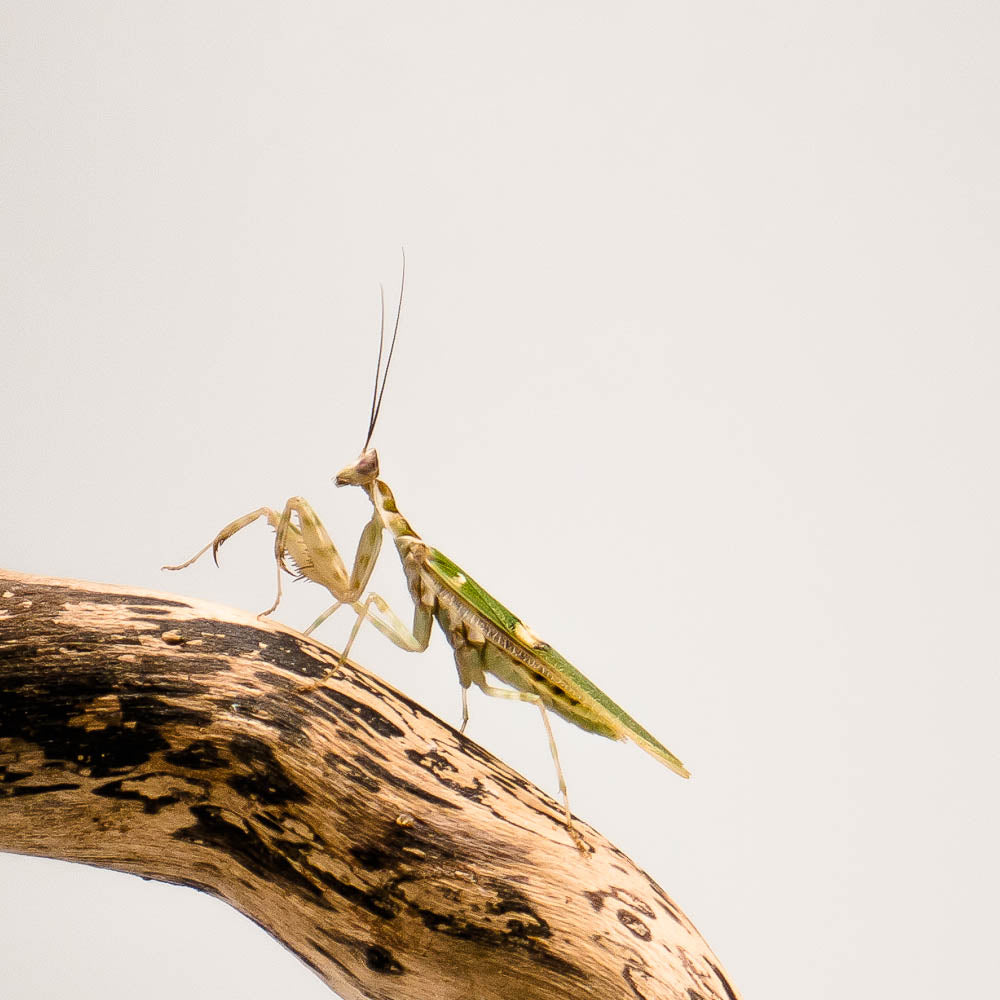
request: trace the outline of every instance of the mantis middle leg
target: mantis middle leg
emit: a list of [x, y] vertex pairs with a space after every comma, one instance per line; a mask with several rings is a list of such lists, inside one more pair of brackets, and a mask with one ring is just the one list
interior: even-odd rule
[[[363, 621], [368, 620], [384, 635], [400, 648], [412, 652], [423, 652], [429, 643], [433, 622], [432, 610], [418, 601], [415, 605], [413, 623], [409, 629], [381, 596], [371, 591], [364, 601], [354, 601], [351, 605], [357, 614], [357, 618], [335, 667], [324, 674], [321, 678], [306, 685], [306, 689], [319, 687], [340, 669], [347, 657]], [[339, 601], [330, 612], [326, 612], [306, 630], [306, 635], [339, 606]], [[380, 614], [374, 613], [370, 608], [373, 603]]]

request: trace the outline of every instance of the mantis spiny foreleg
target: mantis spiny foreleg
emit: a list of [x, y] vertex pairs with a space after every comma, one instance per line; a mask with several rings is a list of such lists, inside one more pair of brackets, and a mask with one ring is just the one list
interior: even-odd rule
[[276, 529], [279, 522], [279, 516], [273, 509], [266, 507], [261, 507], [236, 519], [226, 526], [208, 543], [185, 562], [175, 565], [164, 565], [160, 569], [175, 571], [184, 569], [196, 562], [201, 556], [211, 548], [213, 552], [213, 558], [218, 566], [218, 550], [225, 541], [263, 515], [271, 526]]
[[[276, 597], [271, 606], [258, 616], [263, 618], [276, 610], [282, 595], [281, 571], [291, 573], [290, 562], [299, 575], [323, 586], [336, 598], [334, 604], [320, 615], [305, 632], [310, 633], [344, 604], [350, 604], [359, 615], [359, 621], [368, 616], [385, 635], [404, 648], [426, 648], [413, 646], [414, 638], [380, 597], [361, 604], [360, 599], [370, 579], [382, 543], [382, 522], [375, 513], [362, 530], [350, 573], [313, 507], [303, 497], [292, 497], [286, 503], [280, 516], [273, 508], [261, 507], [232, 521], [192, 557], [181, 564], [164, 566], [168, 570], [181, 570], [192, 564], [210, 549], [218, 565], [218, 550], [229, 538], [263, 516], [275, 531], [274, 553], [277, 575]], [[380, 622], [367, 608], [372, 602], [392, 620]]]
[[[338, 667], [346, 658], [362, 623], [367, 618], [384, 635], [403, 650], [418, 652], [427, 649], [433, 621], [430, 609], [418, 602], [415, 607], [413, 626], [408, 628], [380, 595], [372, 592], [362, 602], [361, 598], [370, 579], [381, 548], [384, 525], [376, 510], [361, 532], [350, 573], [312, 505], [302, 497], [292, 497], [286, 503], [280, 516], [273, 508], [261, 507], [229, 523], [211, 541], [184, 563], [162, 567], [169, 570], [181, 570], [192, 564], [211, 548], [217, 565], [218, 550], [229, 538], [263, 516], [275, 531], [274, 553], [277, 577], [276, 596], [272, 605], [257, 617], [265, 617], [273, 613], [279, 605], [282, 594], [281, 571], [291, 573], [290, 562], [302, 577], [323, 585], [336, 599], [304, 632], [309, 635], [343, 605], [350, 605], [358, 616], [340, 658]], [[378, 610], [378, 615], [370, 609], [373, 603]]]
[[[382, 537], [382, 522], [373, 516], [362, 530], [350, 573], [326, 529], [308, 501], [296, 495], [288, 500], [277, 523], [269, 521], [275, 529], [274, 554], [278, 573], [276, 599], [264, 615], [272, 614], [281, 600], [281, 569], [287, 569], [286, 557], [295, 565], [301, 575], [325, 587], [336, 599], [335, 604], [320, 618], [325, 621], [341, 604], [352, 604], [359, 600], [370, 578], [381, 547]], [[291, 522], [294, 514], [298, 524]]]

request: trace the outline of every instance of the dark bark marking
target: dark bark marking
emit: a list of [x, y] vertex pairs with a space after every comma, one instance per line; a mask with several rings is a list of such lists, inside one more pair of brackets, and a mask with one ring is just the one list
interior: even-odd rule
[[267, 828], [274, 833], [281, 834], [285, 832], [284, 826], [278, 821], [274, 819], [266, 813], [258, 811], [253, 814], [254, 821]]
[[365, 961], [368, 968], [377, 973], [389, 975], [400, 975], [404, 974], [403, 966], [383, 947], [376, 945], [370, 945], [365, 952]]
[[[327, 871], [311, 870], [310, 874], [346, 900], [384, 919], [392, 919], [405, 909], [419, 918], [428, 929], [449, 937], [501, 950], [523, 953], [532, 961], [557, 974], [583, 981], [587, 978], [581, 969], [549, 950], [544, 943], [553, 935], [547, 923], [536, 913], [529, 900], [519, 888], [505, 883], [489, 887], [495, 895], [494, 901], [485, 908], [485, 920], [500, 918], [504, 927], [484, 926], [429, 907], [419, 906], [406, 898], [402, 886], [418, 877], [412, 874], [391, 876], [379, 889], [366, 891], [342, 881]], [[365, 870], [396, 872], [404, 863], [409, 869], [422, 864], [426, 870], [437, 872], [457, 855], [446, 842], [418, 835], [419, 826], [401, 827], [393, 822], [387, 826], [385, 837], [376, 846], [370, 845], [352, 851], [353, 856]], [[418, 848], [417, 855], [406, 848]], [[436, 877], [432, 876], [433, 883], [439, 888]]]
[[394, 859], [373, 844], [351, 847], [350, 853], [361, 866], [368, 871], [384, 870], [391, 867]]
[[72, 783], [59, 783], [47, 785], [18, 785], [5, 789], [0, 789], [0, 798], [9, 797], [20, 797], [36, 795], [52, 792], [77, 790], [82, 786]]
[[180, 796], [173, 794], [162, 795], [154, 797], [145, 795], [135, 788], [125, 789], [125, 783], [140, 785], [144, 781], [163, 777], [163, 773], [149, 773], [138, 777], [131, 778], [127, 777], [101, 785], [93, 789], [93, 794], [103, 797], [126, 801], [136, 801], [141, 803], [145, 814], [155, 815], [168, 805], [172, 805], [181, 801]]
[[[213, 663], [205, 654], [220, 656], [213, 669], [230, 670], [232, 656], [256, 657], [273, 663], [302, 677], [311, 678], [320, 677], [329, 667], [325, 661], [331, 655], [306, 637], [299, 639], [283, 633], [272, 633], [253, 625], [193, 617], [177, 625], [186, 640], [198, 639], [197, 654], [192, 656], [192, 664]], [[283, 679], [267, 673], [266, 678], [268, 685], [279, 685]], [[297, 682], [292, 678], [287, 678], [287, 689], [291, 689]], [[163, 620], [157, 620], [156, 624], [162, 626]]]
[[496, 914], [516, 913], [529, 919], [508, 919], [506, 929], [494, 929], [462, 920], [451, 914], [440, 913], [428, 908], [412, 907], [429, 930], [457, 939], [470, 942], [482, 947], [525, 954], [535, 963], [556, 974], [582, 981], [588, 978], [582, 969], [548, 949], [543, 942], [552, 936], [547, 923], [533, 911], [526, 898], [515, 888], [501, 885], [495, 888], [500, 901], [487, 906], [487, 910]]
[[637, 979], [648, 980], [652, 978], [646, 968], [634, 962], [629, 962], [624, 965], [622, 972], [623, 978], [637, 1000], [647, 1000], [647, 994], [641, 990]]
[[[204, 725], [207, 720], [201, 713], [191, 712], [148, 695], [118, 695], [109, 679], [84, 683], [63, 677], [55, 678], [50, 692], [40, 695], [34, 688], [30, 696], [20, 695], [16, 689], [3, 691], [0, 700], [0, 738], [16, 738], [38, 746], [48, 760], [65, 761], [72, 769], [88, 769], [91, 776], [99, 779], [121, 775], [148, 761], [153, 753], [169, 747], [158, 727], [166, 722]], [[90, 729], [72, 722], [86, 715], [89, 706], [103, 695], [118, 697], [121, 723]], [[7, 682], [17, 686], [17, 679], [8, 677]]]
[[406, 749], [406, 755], [408, 759], [428, 772], [441, 784], [468, 800], [481, 803], [491, 795], [478, 778], [474, 778], [472, 785], [466, 785], [445, 776], [446, 772], [458, 773], [458, 768], [439, 752], [433, 751], [423, 753], [413, 749]]
[[276, 758], [270, 746], [258, 738], [240, 735], [232, 739], [229, 744], [229, 749], [234, 759], [248, 768], [250, 773], [232, 775], [226, 779], [228, 785], [245, 798], [271, 805], [283, 805], [293, 802], [306, 801], [307, 794], [298, 784], [291, 780]]
[[656, 883], [651, 881], [650, 887], [656, 895], [661, 906], [666, 913], [680, 925], [684, 927], [684, 923], [679, 912], [670, 897]]
[[297, 870], [281, 852], [272, 848], [250, 827], [238, 824], [223, 816], [223, 809], [213, 805], [194, 805], [189, 810], [196, 821], [194, 825], [177, 830], [173, 835], [174, 839], [207, 846], [226, 854], [253, 874], [264, 879], [298, 888], [315, 900], [321, 900], [322, 894], [316, 885]]
[[[490, 771], [491, 779], [504, 790], [515, 794], [533, 790], [533, 786], [524, 778], [511, 770], [504, 762], [456, 731], [456, 735], [459, 740], [462, 755], [478, 761], [482, 764], [484, 768]], [[540, 814], [544, 814], [544, 810], [535, 809]]]
[[513, 918], [507, 921], [507, 929], [510, 936], [521, 937], [551, 938], [551, 931], [547, 922], [536, 913], [523, 893], [516, 888], [501, 885], [496, 888], [499, 901], [495, 903], [487, 903], [485, 908], [487, 912], [502, 916], [509, 914], [518, 914], [529, 919]]
[[354, 755], [354, 760], [368, 773], [397, 789], [441, 808], [455, 809], [459, 808], [456, 804], [401, 778], [388, 769], [380, 765], [364, 754], [360, 752]]
[[598, 890], [583, 893], [596, 913], [601, 911], [606, 900], [612, 898], [651, 919], [656, 919], [656, 914], [650, 906], [634, 894], [620, 887], [611, 886], [609, 890], [603, 891]]
[[27, 771], [16, 771], [6, 766], [0, 766], [0, 784], [11, 784], [28, 777], [32, 777], [33, 772]]
[[373, 794], [379, 793], [381, 787], [378, 782], [356, 765], [331, 751], [324, 754], [324, 759], [337, 773], [354, 782]]
[[410, 760], [426, 770], [436, 775], [442, 772], [458, 773], [458, 768], [445, 756], [436, 750], [432, 751], [422, 752], [412, 749], [408, 749], [406, 754]]
[[616, 886], [612, 886], [610, 893], [612, 897], [634, 910], [652, 919], [656, 919], [655, 911], [645, 902], [634, 894], [623, 888]]
[[[313, 851], [318, 845], [317, 843], [299, 838], [292, 840], [285, 837], [276, 837], [273, 841], [273, 846], [292, 861], [300, 863], [310, 868], [310, 858]], [[272, 827], [277, 824], [268, 821], [267, 826]], [[255, 815], [255, 820], [261, 817]]]
[[[318, 943], [315, 938], [306, 938], [307, 943], [339, 970], [346, 980], [356, 985], [359, 989], [364, 985], [355, 973], [337, 959], [331, 951]], [[307, 956], [305, 960], [318, 972], [322, 979], [326, 977], [326, 971], [321, 968]]]
[[307, 938], [307, 942], [312, 949], [329, 961], [335, 961], [334, 957], [330, 950], [324, 945], [321, 944], [311, 937]]
[[165, 607], [190, 608], [189, 602], [160, 597], [146, 597], [130, 594], [117, 594], [60, 586], [56, 589], [48, 585], [39, 585], [39, 589], [32, 589], [31, 585], [20, 584], [26, 589], [19, 596], [29, 595], [36, 603], [47, 598], [50, 605], [61, 608], [65, 604], [80, 602], [130, 607], [135, 606], [145, 608]]
[[638, 938], [645, 941], [650, 941], [652, 938], [652, 934], [649, 928], [642, 919], [627, 910], [622, 909], [617, 912], [617, 918], [622, 925]]
[[189, 602], [159, 597], [145, 597], [134, 595], [121, 595], [83, 591], [66, 590], [62, 593], [77, 595], [80, 599], [95, 603], [131, 606], [136, 606], [147, 608], [165, 607], [170, 608], [191, 608]]
[[194, 740], [183, 748], [166, 753], [164, 757], [167, 762], [189, 770], [210, 770], [226, 766], [229, 762], [228, 758], [224, 757], [217, 746], [209, 740]]
[[392, 884], [375, 891], [367, 891], [347, 883], [326, 871], [314, 870], [315, 877], [327, 888], [335, 892], [349, 902], [383, 919], [392, 919], [399, 915], [400, 903], [392, 897]]
[[709, 959], [705, 956], [705, 960], [711, 968], [721, 983], [729, 1000], [738, 1000], [737, 995], [732, 987], [720, 969]]
[[370, 706], [353, 698], [339, 690], [329, 687], [321, 688], [322, 693], [328, 701], [334, 702], [347, 711], [351, 717], [358, 719], [379, 735], [386, 738], [400, 738], [405, 735], [403, 730]]

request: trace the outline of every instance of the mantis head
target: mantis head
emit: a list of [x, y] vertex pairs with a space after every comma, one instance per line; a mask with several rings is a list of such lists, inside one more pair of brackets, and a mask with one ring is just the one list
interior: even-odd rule
[[384, 289], [380, 284], [380, 341], [374, 388], [367, 436], [359, 458], [353, 463], [342, 469], [334, 478], [335, 485], [339, 487], [349, 485], [365, 487], [376, 481], [379, 475], [379, 461], [377, 451], [369, 447], [378, 417], [390, 365], [398, 333], [405, 276], [405, 254], [404, 252], [396, 320], [384, 372], [382, 372], [382, 362], [384, 346], [385, 312]]
[[336, 487], [351, 485], [366, 486], [377, 480], [379, 473], [379, 461], [377, 451], [373, 448], [364, 450], [356, 462], [346, 467], [339, 472], [334, 479]]

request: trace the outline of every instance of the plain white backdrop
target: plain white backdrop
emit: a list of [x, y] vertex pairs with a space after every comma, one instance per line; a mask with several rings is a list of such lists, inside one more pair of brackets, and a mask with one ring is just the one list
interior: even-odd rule
[[[1000, 174], [997, 7], [979, 3], [154, 3], [6, 3], [0, 9], [0, 565], [16, 570], [169, 590], [259, 611], [272, 597], [271, 535], [258, 525], [182, 576], [162, 574], [241, 512], [305, 494], [350, 553], [367, 513], [363, 496], [334, 490], [329, 476], [356, 455], [364, 436], [376, 345], [378, 281], [394, 296], [402, 244], [409, 255], [402, 333], [376, 439], [384, 475], [416, 530], [462, 565], [643, 722], [691, 767], [685, 783], [639, 751], [558, 725], [556, 733], [575, 809], [645, 868], [694, 920], [747, 998], [982, 995], [996, 935], [998, 505]], [[0, 855], [0, 962], [5, 1000], [330, 997], [312, 973], [244, 918], [202, 894], [54, 861]], [[453, 657], [439, 634], [423, 657], [401, 653], [364, 631], [353, 653], [450, 723], [460, 720]], [[471, 735], [552, 793], [556, 786], [537, 712], [472, 695]], [[318, 588], [295, 584], [277, 617], [303, 628], [328, 601]], [[378, 567], [375, 587], [405, 610], [405, 587], [391, 546]], [[339, 646], [346, 620], [319, 634]]]

